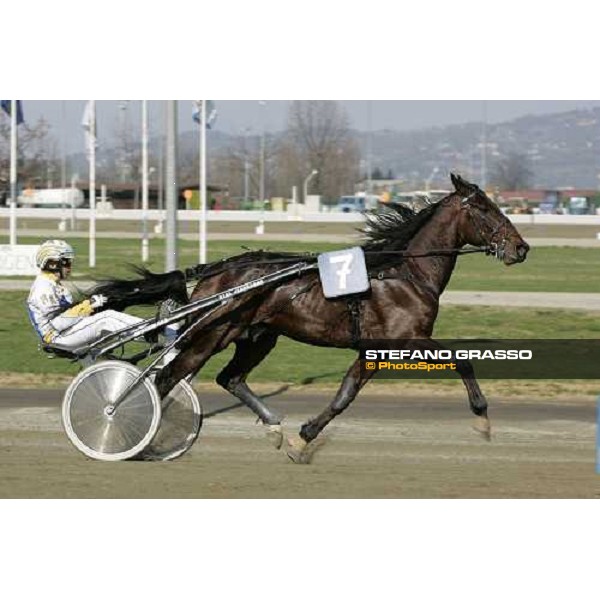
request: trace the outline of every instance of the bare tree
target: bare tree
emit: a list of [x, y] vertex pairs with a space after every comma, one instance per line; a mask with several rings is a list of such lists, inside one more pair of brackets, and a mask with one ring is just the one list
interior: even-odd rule
[[[59, 171], [59, 163], [56, 148], [56, 142], [50, 134], [50, 127], [48, 122], [42, 117], [32, 125], [26, 122], [19, 125], [18, 134], [18, 147], [17, 165], [19, 182], [24, 185], [45, 185], [48, 178], [48, 173]], [[0, 181], [8, 182], [10, 174], [10, 118], [0, 111]]]
[[301, 186], [304, 179], [314, 168], [319, 172], [313, 181], [312, 189], [327, 199], [333, 199], [352, 190], [358, 176], [359, 162], [359, 153], [357, 145], [351, 137], [346, 113], [341, 104], [334, 101], [293, 101], [290, 106], [288, 117], [288, 128], [280, 149], [281, 159], [282, 179], [291, 184]]
[[[245, 187], [246, 175], [248, 182], [248, 198], [258, 198], [260, 191], [260, 136], [239, 135], [234, 145], [228, 147], [217, 155], [212, 165], [214, 177], [214, 181], [228, 184], [229, 192], [231, 197], [243, 197], [246, 191]], [[268, 196], [277, 196], [278, 162], [278, 154], [279, 148], [270, 135], [265, 135], [265, 189]]]
[[514, 152], [513, 152], [496, 162], [492, 168], [490, 176], [491, 183], [498, 187], [501, 190], [514, 190], [526, 188], [529, 186], [533, 173], [529, 167], [529, 161], [526, 155]]
[[[289, 198], [294, 185], [301, 192], [306, 177], [315, 168], [319, 174], [312, 180], [311, 190], [327, 199], [334, 199], [345, 193], [352, 192], [359, 173], [359, 154], [357, 145], [351, 137], [345, 112], [339, 103], [332, 101], [296, 101], [291, 104], [288, 119], [288, 129], [281, 135], [267, 135], [265, 141], [265, 188], [267, 196]], [[246, 176], [248, 181], [248, 197], [259, 197], [260, 157], [260, 139], [258, 135], [242, 134], [226, 149], [217, 154], [209, 165], [209, 177], [211, 181], [228, 185], [231, 197], [244, 197]], [[180, 160], [182, 170], [185, 171], [185, 160]]]

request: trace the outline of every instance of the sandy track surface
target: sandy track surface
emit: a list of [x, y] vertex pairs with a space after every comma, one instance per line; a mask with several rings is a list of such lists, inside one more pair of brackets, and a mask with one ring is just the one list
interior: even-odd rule
[[[270, 448], [252, 414], [224, 393], [203, 393], [202, 401], [207, 417], [197, 443], [185, 457], [169, 463], [106, 463], [89, 460], [72, 447], [62, 430], [59, 413], [61, 390], [0, 390], [0, 497], [25, 498], [432, 498], [509, 498], [600, 497], [600, 476], [595, 473], [595, 403], [591, 401], [520, 401], [490, 397], [494, 439], [490, 444], [471, 430], [471, 416], [466, 406], [466, 398], [458, 394], [436, 399], [363, 395], [327, 428], [324, 442], [309, 465], [290, 464], [284, 453]], [[285, 418], [285, 428], [292, 433], [307, 418], [318, 413], [331, 397], [319, 394], [287, 394], [268, 400]]]

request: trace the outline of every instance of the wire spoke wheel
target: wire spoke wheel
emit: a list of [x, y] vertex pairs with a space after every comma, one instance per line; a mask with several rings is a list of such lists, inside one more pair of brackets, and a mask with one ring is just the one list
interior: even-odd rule
[[141, 371], [133, 365], [120, 361], [105, 361], [91, 366], [80, 372], [70, 385], [65, 394], [62, 407], [62, 419], [66, 434], [75, 447], [87, 456], [98, 460], [111, 461], [126, 460], [134, 457], [147, 447], [157, 433], [161, 419], [161, 403], [157, 389], [149, 378], [145, 377], [129, 390], [123, 400], [114, 408], [114, 404], [121, 395], [139, 376]]
[[202, 408], [195, 392], [190, 384], [182, 379], [161, 402], [161, 422], [157, 433], [151, 442], [139, 456], [141, 460], [160, 461], [172, 460], [181, 456], [190, 449], [198, 437], [202, 424], [203, 417]]

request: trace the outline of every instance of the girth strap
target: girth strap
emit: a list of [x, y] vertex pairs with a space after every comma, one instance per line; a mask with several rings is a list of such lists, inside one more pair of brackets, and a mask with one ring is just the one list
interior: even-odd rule
[[361, 311], [361, 307], [362, 301], [357, 298], [351, 298], [347, 300], [348, 311], [350, 318], [352, 348], [358, 348], [361, 338], [361, 329], [360, 325]]

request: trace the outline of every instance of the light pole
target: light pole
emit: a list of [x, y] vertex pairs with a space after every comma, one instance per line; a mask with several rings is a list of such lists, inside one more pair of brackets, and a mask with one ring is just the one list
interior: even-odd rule
[[244, 168], [243, 193], [244, 201], [244, 205], [248, 204], [249, 186], [249, 170], [250, 164], [248, 158], [247, 138], [250, 131], [250, 127], [247, 127], [242, 130], [243, 136]]
[[430, 189], [431, 183], [435, 176], [439, 170], [437, 166], [432, 169], [431, 173], [425, 182], [425, 191], [429, 193]]
[[261, 114], [261, 127], [260, 150], [260, 174], [259, 201], [261, 205], [261, 209], [259, 225], [256, 228], [256, 233], [262, 235], [264, 232], [264, 221], [265, 189], [265, 113], [266, 101], [262, 100], [258, 104], [262, 107]]
[[481, 177], [480, 186], [483, 191], [485, 191], [487, 184], [487, 113], [487, 103], [484, 99], [482, 103], [482, 120], [481, 143]]
[[259, 198], [262, 203], [264, 201], [265, 189], [265, 113], [266, 101], [262, 100], [259, 103], [263, 110], [261, 112], [261, 128], [260, 151], [260, 181]]
[[311, 179], [318, 174], [318, 170], [314, 169], [313, 169], [311, 173], [305, 178], [303, 187], [304, 197], [303, 195], [304, 204], [306, 207], [306, 203], [308, 194], [308, 185]]
[[372, 101], [368, 100], [367, 103], [367, 171], [366, 194], [366, 202], [372, 191]]
[[148, 162], [148, 143], [149, 139], [148, 130], [148, 105], [147, 100], [142, 100], [142, 248], [141, 253], [143, 262], [147, 262], [149, 258], [148, 212], [149, 197]]

